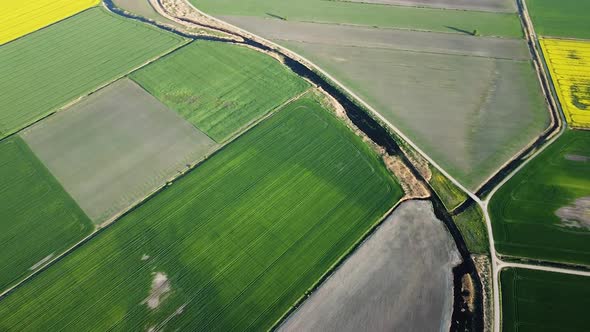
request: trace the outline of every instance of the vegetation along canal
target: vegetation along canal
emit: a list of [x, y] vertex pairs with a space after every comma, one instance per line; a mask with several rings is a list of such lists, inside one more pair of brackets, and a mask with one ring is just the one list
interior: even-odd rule
[[[217, 37], [189, 35], [175, 29], [127, 12], [115, 6], [112, 0], [103, 0], [109, 10], [119, 15], [157, 26], [157, 27], [190, 39], [229, 43], [242, 44], [267, 52], [276, 53], [284, 59], [284, 64], [297, 74], [321, 88], [341, 104], [350, 120], [374, 142], [385, 149], [388, 154], [400, 156], [405, 163], [417, 178], [427, 183], [401, 150], [393, 135], [378, 122], [365, 110], [339, 89], [330, 83], [325, 78], [284, 52], [272, 48], [249, 38], [239, 35], [232, 31], [204, 25], [187, 19], [181, 19], [193, 24], [220, 31], [238, 37], [241, 41], [236, 41]], [[452, 317], [451, 331], [483, 331], [483, 292], [480, 279], [464, 240], [458, 229], [440, 199], [434, 191], [430, 189], [431, 195], [430, 201], [433, 205], [436, 217], [444, 223], [450, 232], [461, 255], [463, 262], [453, 269], [454, 278], [454, 303]], [[474, 294], [465, 295], [463, 288], [463, 280], [466, 275], [470, 276], [474, 285]], [[473, 301], [473, 310], [469, 310], [465, 298], [467, 296], [475, 297]]]

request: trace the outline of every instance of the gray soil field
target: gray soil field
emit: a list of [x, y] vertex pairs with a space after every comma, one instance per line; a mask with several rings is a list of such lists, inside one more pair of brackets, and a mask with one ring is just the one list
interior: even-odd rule
[[186, 169], [187, 164], [200, 160], [213, 150], [216, 143], [181, 118], [129, 79], [122, 79], [93, 94], [66, 110], [48, 118], [26, 130], [21, 135], [34, 152], [94, 222], [98, 225], [141, 199], [180, 171]]
[[365, 241], [352, 256], [347, 259], [339, 269], [324, 282], [280, 328], [281, 331], [449, 331], [453, 301], [453, 282], [452, 267], [460, 263], [461, 259], [451, 236], [441, 221], [437, 220], [433, 212], [431, 203], [426, 201], [409, 201], [400, 205], [372, 236]]
[[312, 61], [366, 101], [390, 122], [396, 126], [447, 171], [470, 189], [475, 189], [497, 169], [545, 129], [548, 124], [549, 117], [525, 42], [521, 40], [477, 37], [465, 35], [380, 29], [271, 20], [261, 25], [261, 18], [223, 17], [235, 24], [285, 46]]
[[440, 8], [483, 11], [504, 12], [516, 12], [516, 2], [509, 0], [338, 0], [341, 1], [345, 1], [365, 3], [383, 4], [388, 5], [414, 6], [423, 7]]
[[383, 29], [303, 22], [280, 21], [276, 19], [240, 16], [219, 16], [223, 20], [243, 28], [251, 32], [272, 40], [302, 42], [341, 46], [353, 46], [367, 48], [378, 48], [449, 54], [466, 55], [518, 60], [528, 60], [530, 56], [525, 40], [490, 37], [478, 37], [467, 35], [433, 32], [423, 32], [407, 30]]

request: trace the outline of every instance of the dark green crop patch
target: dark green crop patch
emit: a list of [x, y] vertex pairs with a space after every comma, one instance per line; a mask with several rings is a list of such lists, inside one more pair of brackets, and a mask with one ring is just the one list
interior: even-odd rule
[[588, 244], [590, 240], [590, 222], [587, 215], [583, 213], [584, 206], [590, 199], [590, 132], [569, 130], [507, 182], [493, 197], [490, 202], [489, 210], [493, 226], [494, 238], [498, 252], [505, 255], [526, 257], [541, 260], [578, 264], [590, 265], [590, 248]]

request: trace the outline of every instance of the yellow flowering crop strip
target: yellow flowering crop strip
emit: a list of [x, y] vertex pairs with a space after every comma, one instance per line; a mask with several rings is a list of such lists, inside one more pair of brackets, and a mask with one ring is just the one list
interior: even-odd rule
[[556, 39], [541, 39], [540, 43], [557, 92], [560, 103], [565, 114], [566, 119], [571, 127], [583, 129], [590, 129], [590, 41], [583, 41]]
[[100, 3], [100, 0], [30, 0], [26, 1], [6, 0], [0, 0], [0, 45], [1, 45], [51, 24], [61, 20]]

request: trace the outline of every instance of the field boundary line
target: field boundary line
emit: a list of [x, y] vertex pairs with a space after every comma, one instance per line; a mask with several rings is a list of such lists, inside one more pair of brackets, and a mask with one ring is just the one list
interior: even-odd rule
[[409, 49], [399, 48], [393, 48], [373, 46], [364, 46], [352, 44], [333, 44], [322, 42], [315, 42], [305, 41], [293, 39], [277, 38], [272, 38], [275, 40], [300, 43], [304, 44], [323, 45], [338, 46], [356, 48], [358, 48], [384, 50], [396, 51], [412, 53], [421, 53], [435, 55], [459, 56], [462, 57], [471, 57], [487, 59], [492, 59], [509, 61], [520, 62], [529, 62], [531, 59], [517, 59], [505, 57], [499, 57], [480, 55], [472, 54], [454, 53], [450, 53], [430, 51], [421, 51]]
[[524, 32], [526, 41], [532, 58], [532, 63], [535, 70], [541, 91], [543, 93], [546, 105], [550, 115], [550, 122], [546, 129], [534, 138], [518, 152], [501, 166], [477, 188], [476, 192], [479, 195], [485, 195], [489, 198], [494, 187], [501, 186], [502, 181], [498, 180], [495, 186], [486, 189], [486, 186], [493, 185], [494, 178], [501, 175], [504, 171], [510, 171], [503, 177], [507, 177], [511, 173], [510, 168], [512, 163], [522, 163], [534, 157], [534, 152], [537, 147], [553, 143], [552, 138], [560, 132], [564, 126], [565, 116], [558, 99], [555, 98], [556, 92], [550, 73], [547, 73], [546, 62], [543, 53], [539, 50], [538, 39], [528, 13], [524, 0], [516, 0], [519, 11], [519, 15]]
[[408, 199], [404, 200], [403, 197], [380, 218], [364, 233], [340, 256], [336, 260], [313, 284], [313, 285], [298, 298], [295, 301], [288, 310], [275, 321], [269, 330], [271, 331], [275, 331], [287, 321], [289, 317], [298, 311], [310, 296], [322, 286], [325, 281], [332, 277], [347, 260], [352, 255], [369, 239], [373, 236], [380, 227], [397, 208], [403, 203], [413, 199]]
[[425, 5], [413, 4], [404, 5], [400, 4], [392, 4], [371, 2], [362, 0], [361, 1], [341, 0], [332, 0], [330, 1], [338, 2], [356, 4], [378, 5], [382, 6], [401, 7], [417, 8], [426, 9], [443, 10], [456, 11], [479, 12], [489, 13], [504, 14], [516, 14], [518, 10], [510, 11], [500, 11], [477, 9], [448, 8], [446, 7], [430, 7]]
[[310, 88], [280, 105], [274, 108], [266, 114], [250, 124], [236, 135], [221, 144], [216, 142], [217, 146], [202, 157], [187, 165], [185, 169], [180, 171], [143, 197], [137, 200], [131, 205], [95, 227], [94, 231], [40, 266], [25, 277], [0, 293], [0, 301], [25, 284], [58, 262], [74, 252], [79, 248], [110, 227], [116, 224], [122, 218], [134, 211], [182, 178], [187, 175], [199, 166], [223, 150], [232, 143], [243, 135], [277, 113], [289, 104], [299, 99], [311, 91], [314, 88]]
[[571, 41], [586, 42], [590, 42], [590, 39], [577, 38], [573, 37], [555, 36], [548, 35], [544, 35], [543, 34], [542, 39], [551, 39], [560, 40]]
[[[302, 20], [297, 22], [330, 25], [357, 27], [386, 30], [412, 31], [417, 32], [427, 32], [447, 34], [454, 35], [465, 35], [470, 36], [471, 34], [455, 32], [445, 31], [438, 31], [425, 29], [396, 27], [378, 26], [368, 25], [349, 23], [344, 23], [332, 22], [320, 21]], [[480, 37], [487, 38], [491, 38], [511, 40], [523, 40], [524, 36], [517, 37], [511, 36], [485, 35]], [[230, 25], [232, 24], [225, 22]]]
[[505, 269], [512, 268], [519, 268], [533, 270], [558, 273], [573, 275], [576, 275], [590, 277], [590, 271], [587, 271], [571, 269], [556, 267], [537, 265], [532, 264], [512, 263], [503, 263], [498, 267], [500, 271]]
[[273, 115], [282, 109], [289, 104], [301, 98], [305, 95], [311, 92], [315, 87], [309, 87], [309, 88], [298, 94], [290, 98], [281, 104], [273, 108], [268, 112], [259, 118], [252, 120], [243, 126], [238, 129], [235, 133], [231, 135], [226, 139], [221, 142], [221, 143], [225, 144], [225, 142], [230, 142], [234, 140], [243, 134], [251, 129], [259, 123]]
[[54, 115], [65, 111], [72, 106], [82, 101], [82, 100], [115, 82], [152, 63], [174, 52], [191, 43], [193, 41], [183, 37], [184, 40], [180, 44], [173, 47], [135, 67], [131, 68], [130, 70], [118, 75], [104, 83], [97, 86], [90, 90], [58, 107], [57, 107], [23, 126], [19, 129], [7, 132], [0, 138], [0, 142], [14, 135], [17, 135], [24, 131], [29, 129], [38, 123]]

